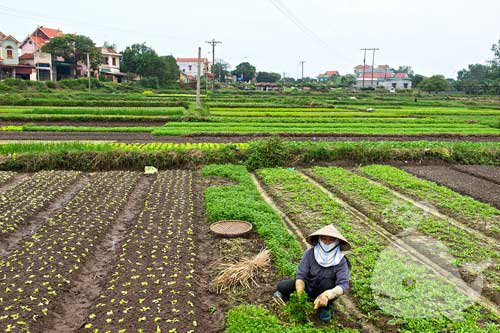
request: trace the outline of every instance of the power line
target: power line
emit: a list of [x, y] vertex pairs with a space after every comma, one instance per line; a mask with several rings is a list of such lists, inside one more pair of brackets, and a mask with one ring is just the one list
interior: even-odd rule
[[194, 42], [202, 42], [201, 40], [197, 40], [183, 37], [160, 33], [161, 34], [156, 33], [146, 32], [135, 30], [127, 29], [111, 26], [93, 23], [77, 20], [44, 15], [38, 12], [27, 10], [14, 8], [0, 4], [0, 15], [13, 16], [32, 20], [38, 22], [42, 19], [48, 20], [57, 23], [61, 22], [80, 25], [91, 26], [101, 29], [108, 30], [113, 30], [121, 32], [130, 33], [140, 35], [155, 36], [153, 37], [164, 39], [172, 39], [189, 41]]
[[311, 39], [329, 52], [334, 52], [342, 58], [347, 59], [346, 57], [341, 54], [338, 50], [333, 50], [328, 43], [324, 41], [321, 37], [308, 27], [289, 9], [286, 6], [281, 0], [269, 0], [273, 6], [277, 9], [306, 35]]

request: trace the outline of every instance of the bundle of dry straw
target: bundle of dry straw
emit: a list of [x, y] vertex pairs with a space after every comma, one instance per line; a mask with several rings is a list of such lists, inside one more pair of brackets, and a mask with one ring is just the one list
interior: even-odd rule
[[222, 270], [214, 280], [213, 285], [218, 294], [225, 290], [241, 286], [245, 288], [250, 288], [252, 283], [256, 286], [258, 285], [256, 278], [259, 273], [269, 267], [270, 267], [270, 251], [264, 248], [259, 254], [252, 258], [246, 258], [234, 264], [228, 264], [224, 265], [226, 268]]

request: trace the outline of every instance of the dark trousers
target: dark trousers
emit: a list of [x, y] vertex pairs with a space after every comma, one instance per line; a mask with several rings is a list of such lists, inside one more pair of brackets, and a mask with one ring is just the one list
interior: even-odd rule
[[[311, 288], [306, 284], [305, 290], [307, 293], [309, 300], [313, 301], [322, 293], [327, 290], [334, 288], [335, 284], [333, 280], [329, 279], [324, 279], [326, 280], [322, 280], [318, 288]], [[296, 279], [289, 279], [278, 282], [277, 286], [277, 290], [282, 294], [285, 301], [287, 301], [292, 293], [296, 291], [295, 287], [295, 283]], [[331, 307], [334, 301], [330, 301], [327, 307]]]

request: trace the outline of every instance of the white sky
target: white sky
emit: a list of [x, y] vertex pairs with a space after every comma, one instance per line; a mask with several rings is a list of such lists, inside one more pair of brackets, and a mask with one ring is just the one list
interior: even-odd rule
[[[195, 57], [198, 45], [202, 47], [202, 54], [211, 58], [211, 47], [203, 41], [214, 38], [224, 43], [216, 47], [216, 58], [222, 58], [234, 67], [242, 61], [247, 61], [256, 66], [258, 71], [274, 71], [296, 77], [300, 75], [299, 60], [305, 60], [305, 76], [315, 76], [327, 70], [338, 70], [343, 74], [352, 73], [355, 65], [362, 63], [363, 54], [360, 48], [378, 47], [375, 64], [411, 65], [417, 73], [426, 75], [439, 74], [455, 78], [457, 71], [472, 63], [483, 63], [492, 57], [491, 45], [500, 39], [500, 0], [280, 0], [217, 0], [211, 1], [131, 0], [92, 0], [80, 1], [46, 0], [0, 1], [0, 31], [12, 35], [21, 41], [39, 25], [60, 29], [67, 33], [76, 32], [90, 37], [99, 45], [106, 41], [117, 44], [119, 51], [130, 44], [145, 42], [161, 55], [171, 54], [177, 57]], [[281, 2], [299, 21], [298, 26], [274, 6], [272, 2]], [[371, 64], [371, 53], [366, 61]]]

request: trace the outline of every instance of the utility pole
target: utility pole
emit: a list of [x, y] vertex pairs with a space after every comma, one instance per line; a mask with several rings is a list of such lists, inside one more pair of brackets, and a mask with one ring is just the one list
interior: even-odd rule
[[380, 49], [376, 48], [362, 48], [364, 49], [359, 49], [363, 51], [364, 51], [363, 65], [362, 80], [362, 85], [363, 89], [365, 86], [365, 82], [366, 64], [366, 59], [367, 51], [373, 51], [372, 73], [372, 88], [373, 86], [373, 81], [374, 67], [374, 63], [375, 51]]
[[377, 48], [373, 48], [372, 51], [373, 51], [372, 66], [371, 87], [374, 88], [373, 79], [374, 81], [374, 69], [375, 53], [376, 51], [380, 49]]
[[206, 43], [210, 44], [212, 47], [212, 64], [211, 73], [214, 75], [212, 83], [212, 90], [214, 90], [214, 88], [215, 74], [213, 69], [215, 64], [215, 46], [218, 44], [222, 44], [222, 42], [221, 41], [217, 41], [214, 39], [210, 40], [212, 41], [206, 41]]
[[91, 91], [91, 86], [90, 69], [90, 60], [89, 53], [87, 53], [87, 68], [88, 84], [88, 90], [90, 94]]
[[201, 70], [201, 47], [199, 47], [198, 50], [198, 58], [197, 77], [197, 81], [196, 100], [196, 109], [199, 110], [201, 109], [200, 90]]
[[304, 78], [304, 63], [307, 61], [302, 61], [304, 60], [300, 61], [301, 67], [301, 74], [302, 72], [301, 77], [303, 81]]

